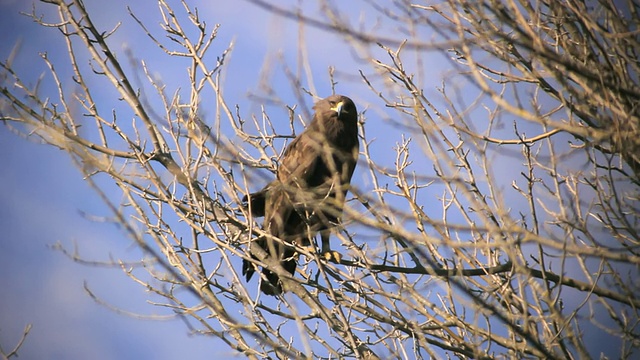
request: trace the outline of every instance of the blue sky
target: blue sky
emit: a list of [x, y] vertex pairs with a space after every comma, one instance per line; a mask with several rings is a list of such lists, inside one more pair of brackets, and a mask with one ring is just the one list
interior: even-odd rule
[[[12, 134], [6, 126], [0, 126], [0, 222], [3, 232], [0, 242], [0, 332], [0, 344], [6, 350], [15, 344], [26, 324], [32, 324], [33, 328], [20, 354], [23, 359], [157, 359], [229, 357], [235, 353], [217, 339], [190, 335], [181, 320], [152, 320], [124, 316], [96, 303], [84, 290], [85, 284], [99, 297], [116, 307], [148, 317], [168, 315], [165, 310], [148, 304], [150, 297], [144, 289], [130, 280], [118, 269], [77, 264], [53, 248], [58, 242], [71, 251], [76, 247], [83, 258], [104, 261], [113, 258], [138, 259], [142, 255], [117, 227], [105, 220], [110, 214], [64, 152]], [[202, 1], [193, 2], [209, 25], [222, 23], [213, 53], [219, 53], [233, 41], [234, 47], [226, 71], [225, 95], [230, 104], [240, 104], [244, 116], [259, 115], [261, 103], [248, 95], [260, 92], [258, 80], [264, 69], [265, 59], [282, 57], [287, 64], [296, 69], [298, 49], [298, 24], [284, 20], [242, 1]], [[305, 35], [314, 87], [320, 95], [329, 94], [328, 67], [333, 65], [343, 75], [337, 89], [353, 98], [361, 111], [367, 108], [367, 137], [376, 141], [372, 156], [379, 164], [392, 167], [396, 157], [389, 149], [402, 140], [402, 130], [387, 122], [384, 108], [358, 77], [358, 70], [371, 68], [349, 46], [337, 37], [314, 28], [305, 28]], [[155, 34], [161, 36], [159, 11], [155, 1], [117, 1], [84, 0], [99, 28], [108, 30], [121, 20], [122, 26], [109, 41], [113, 48], [122, 58], [130, 50], [134, 58], [146, 60], [152, 73], [159, 77], [172, 89], [187, 87], [185, 66], [180, 59], [169, 58], [152, 44], [127, 13], [127, 4]], [[44, 52], [58, 65], [58, 71], [65, 72], [66, 51], [57, 30], [38, 26], [29, 18], [17, 13], [31, 10], [30, 1], [0, 0], [0, 33], [4, 34], [0, 47], [0, 58], [5, 59], [18, 41], [21, 45], [16, 62], [16, 70], [32, 83], [47, 69], [37, 53]], [[427, 95], [437, 95], [435, 88], [452, 68], [441, 56], [426, 56], [422, 65], [429, 72], [419, 79]], [[507, 174], [504, 188], [509, 188], [514, 171], [522, 162], [501, 149], [495, 149], [493, 171], [497, 175]], [[271, 70], [270, 85], [291, 105], [297, 104], [279, 66]], [[354, 23], [361, 19], [375, 19], [376, 15], [361, 11], [355, 1], [348, 4]], [[365, 168], [359, 167], [354, 178], [363, 189], [371, 186]], [[52, 20], [51, 6], [38, 3], [36, 12]], [[422, 195], [437, 197], [442, 191], [437, 184]], [[511, 119], [505, 119], [504, 139], [511, 137]], [[430, 172], [431, 164], [415, 162], [412, 167]], [[524, 203], [508, 202], [512, 209], [527, 209]], [[374, 20], [366, 23], [377, 30], [394, 31], [377, 26]], [[113, 91], [106, 89], [100, 94], [110, 101]], [[310, 87], [311, 81], [303, 75], [303, 87]], [[538, 129], [532, 127], [527, 135], [536, 135]], [[104, 108], [119, 106], [105, 102]], [[437, 206], [426, 210], [439, 212]], [[378, 49], [368, 49], [381, 55]], [[203, 100], [202, 110], [208, 110]], [[306, 107], [313, 103], [307, 98]]]

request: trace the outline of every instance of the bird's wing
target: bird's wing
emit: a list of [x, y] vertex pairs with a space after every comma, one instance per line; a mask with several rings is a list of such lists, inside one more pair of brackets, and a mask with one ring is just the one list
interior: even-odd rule
[[319, 164], [321, 155], [321, 151], [317, 140], [313, 138], [307, 129], [299, 135], [287, 148], [281, 160], [277, 175], [279, 181], [284, 184], [301, 188], [307, 188], [312, 181], [312, 177], [317, 173], [316, 168]]

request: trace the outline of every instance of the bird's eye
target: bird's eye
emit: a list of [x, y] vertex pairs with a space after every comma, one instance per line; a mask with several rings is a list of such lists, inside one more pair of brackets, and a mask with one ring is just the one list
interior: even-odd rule
[[332, 107], [336, 105], [336, 102], [334, 101], [330, 101], [330, 104]]

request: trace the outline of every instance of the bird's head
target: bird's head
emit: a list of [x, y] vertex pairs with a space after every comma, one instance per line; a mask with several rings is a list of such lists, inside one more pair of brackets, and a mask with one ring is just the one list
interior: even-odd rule
[[340, 95], [333, 95], [319, 101], [314, 107], [315, 111], [319, 113], [328, 113], [326, 112], [336, 113], [339, 119], [343, 121], [357, 120], [357, 112], [356, 107], [352, 100], [346, 96]]
[[352, 115], [357, 113], [355, 105], [351, 99], [345, 96], [341, 95], [332, 95], [326, 99], [329, 103], [331, 110], [336, 112], [339, 118], [346, 116]]

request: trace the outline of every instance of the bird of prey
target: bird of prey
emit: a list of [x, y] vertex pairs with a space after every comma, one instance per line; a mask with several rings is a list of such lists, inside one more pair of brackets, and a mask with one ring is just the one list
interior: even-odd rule
[[[243, 197], [244, 205], [249, 208], [253, 217], [264, 216], [263, 231], [268, 235], [260, 237], [252, 243], [265, 251], [268, 258], [277, 259], [284, 270], [293, 275], [296, 268], [296, 253], [292, 243], [302, 246], [310, 246], [316, 233], [320, 232], [322, 241], [322, 255], [326, 260], [339, 262], [341, 258], [339, 253], [331, 251], [329, 240], [331, 228], [335, 225], [341, 215], [347, 191], [356, 165], [359, 149], [356, 106], [347, 96], [333, 95], [317, 102], [313, 108], [315, 112], [313, 119], [302, 133], [293, 140], [285, 150], [276, 174], [276, 179], [261, 190]], [[263, 268], [260, 288], [263, 293], [270, 295], [282, 294], [282, 285], [278, 275], [269, 269]], [[255, 270], [255, 262], [243, 260], [243, 274], [249, 282]]]

